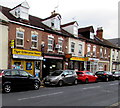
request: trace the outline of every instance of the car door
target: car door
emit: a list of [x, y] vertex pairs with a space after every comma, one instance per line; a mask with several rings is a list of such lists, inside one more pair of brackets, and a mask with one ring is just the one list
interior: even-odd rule
[[70, 72], [66, 70], [64, 71], [63, 72], [63, 76], [64, 74], [63, 81], [66, 83], [70, 83], [70, 77], [71, 77], [69, 73]]
[[11, 75], [9, 79], [11, 82], [13, 87], [20, 87], [21, 86], [20, 75], [18, 70], [11, 70]]
[[30, 86], [29, 78], [29, 74], [25, 71], [23, 70], [19, 70], [20, 74], [21, 85], [24, 87], [26, 87]]
[[74, 82], [76, 78], [74, 71], [70, 70], [69, 73], [70, 77], [69, 75], [69, 79], [70, 83], [74, 83]]
[[96, 80], [96, 78], [93, 73], [89, 72], [90, 74], [90, 76], [91, 82], [95, 82]]
[[92, 82], [92, 77], [90, 73], [91, 72], [86, 72], [89, 82]]

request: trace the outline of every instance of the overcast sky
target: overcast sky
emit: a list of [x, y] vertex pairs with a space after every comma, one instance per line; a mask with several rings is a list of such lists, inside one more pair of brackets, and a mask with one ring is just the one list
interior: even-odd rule
[[[50, 16], [52, 11], [55, 10], [56, 10], [56, 12], [60, 13], [62, 17], [62, 24], [64, 24], [73, 21], [77, 21], [79, 25], [79, 28], [84, 27], [91, 26], [91, 25], [93, 26], [95, 31], [96, 31], [97, 27], [103, 27], [103, 36], [105, 39], [116, 38], [118, 37], [118, 3], [120, 0], [26, 0], [30, 7], [29, 14], [42, 18], [45, 18]], [[21, 3], [25, 0], [0, 0], [0, 4], [7, 7], [12, 8]]]

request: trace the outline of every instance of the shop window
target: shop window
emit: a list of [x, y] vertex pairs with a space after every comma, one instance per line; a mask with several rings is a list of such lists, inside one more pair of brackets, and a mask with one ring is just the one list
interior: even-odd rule
[[83, 45], [79, 44], [79, 52], [78, 52], [82, 57], [82, 46]]
[[22, 67], [21, 62], [14, 62], [14, 65], [12, 65], [13, 69], [23, 69], [23, 65]]
[[48, 51], [53, 51], [54, 39], [55, 38], [49, 37], [48, 38]]
[[32, 63], [31, 62], [27, 62], [26, 65], [26, 70], [32, 70]]
[[24, 47], [24, 32], [17, 31], [16, 34], [16, 46], [20, 47]]
[[75, 43], [73, 42], [71, 42], [71, 52], [74, 52], [75, 50]]
[[38, 40], [38, 35], [31, 35], [32, 47], [33, 48], [37, 48]]

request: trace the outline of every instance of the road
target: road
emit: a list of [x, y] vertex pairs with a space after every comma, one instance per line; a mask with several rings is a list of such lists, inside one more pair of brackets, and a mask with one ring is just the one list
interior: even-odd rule
[[3, 106], [82, 106], [103, 106], [105, 107], [114, 105], [112, 106], [114, 106], [118, 104], [119, 100], [120, 100], [118, 91], [120, 90], [119, 88], [120, 86], [118, 81], [111, 81], [109, 82], [103, 82], [84, 84], [72, 85], [60, 87], [42, 87], [38, 90], [20, 91], [14, 92], [7, 94], [2, 94], [2, 102]]

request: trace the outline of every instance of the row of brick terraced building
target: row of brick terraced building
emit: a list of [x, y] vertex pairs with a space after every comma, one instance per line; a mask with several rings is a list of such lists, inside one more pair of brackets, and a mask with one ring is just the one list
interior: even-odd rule
[[103, 31], [102, 27], [99, 27], [95, 33], [93, 26], [91, 26], [83, 28], [79, 28], [77, 21], [75, 21], [65, 24], [61, 25], [61, 15], [57, 13], [54, 11], [52, 12], [50, 17], [43, 19], [33, 16], [28, 14], [29, 8], [30, 8], [27, 2], [24, 2], [19, 5], [15, 7], [12, 9], [10, 9], [6, 7], [1, 7], [0, 18], [0, 31], [1, 35], [0, 44], [0, 53], [1, 51], [0, 57], [0, 61], [2, 61], [0, 64], [0, 68], [3, 69], [8, 68], [23, 69], [29, 72], [34, 75], [40, 76], [41, 78], [46, 76], [47, 75], [51, 72], [57, 69], [62, 69], [85, 70], [89, 70], [93, 72], [100, 70], [106, 70], [111, 71], [120, 70], [120, 49], [103, 38]]

